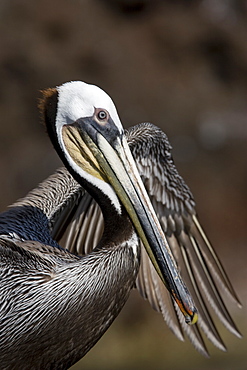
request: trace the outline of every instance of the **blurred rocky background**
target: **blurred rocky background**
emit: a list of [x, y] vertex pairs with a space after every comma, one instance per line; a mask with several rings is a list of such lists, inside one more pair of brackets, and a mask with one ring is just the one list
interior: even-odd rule
[[222, 353], [208, 344], [212, 359], [205, 359], [194, 350], [188, 341], [181, 343], [169, 332], [161, 316], [154, 312], [134, 291], [124, 310], [104, 337], [74, 369], [125, 369], [136, 370], [140, 369], [241, 370], [247, 369], [246, 337], [247, 333], [246, 303], [247, 299], [247, 241], [246, 230], [247, 206], [247, 0], [241, 0], [110, 0], [0, 0], [0, 110], [1, 114], [0, 135], [1, 210], [31, 189], [61, 165], [41, 123], [37, 105], [41, 89], [55, 86], [70, 80], [81, 80], [98, 85], [112, 96], [125, 127], [144, 121], [150, 121], [161, 127], [168, 135], [173, 146], [173, 153], [178, 168], [195, 195], [200, 219], [224, 264], [243, 304], [241, 311], [225, 300], [245, 338], [239, 341], [218, 324], [228, 349], [228, 353]]

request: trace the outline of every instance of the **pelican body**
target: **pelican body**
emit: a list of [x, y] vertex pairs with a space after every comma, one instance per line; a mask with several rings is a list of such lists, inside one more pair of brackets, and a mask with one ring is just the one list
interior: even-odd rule
[[[123, 307], [134, 285], [154, 308], [160, 311], [174, 333], [182, 340], [184, 331], [198, 350], [207, 355], [206, 348], [200, 334], [199, 326], [219, 349], [226, 350], [208, 310], [208, 301], [226, 327], [236, 335], [240, 335], [222, 299], [218, 285], [238, 302], [237, 297], [224, 270], [197, 220], [193, 197], [187, 186], [177, 172], [170, 153], [171, 147], [164, 133], [151, 124], [142, 124], [124, 132], [115, 107], [109, 96], [98, 87], [77, 81], [44, 91], [41, 105], [48, 134], [65, 167], [60, 169], [22, 199], [16, 202], [0, 215], [0, 292], [1, 296], [0, 313], [0, 347], [1, 369], [66, 369], [83, 357], [105, 332]], [[197, 321], [197, 310], [184, 280], [191, 291], [199, 312], [198, 325], [186, 325]]]

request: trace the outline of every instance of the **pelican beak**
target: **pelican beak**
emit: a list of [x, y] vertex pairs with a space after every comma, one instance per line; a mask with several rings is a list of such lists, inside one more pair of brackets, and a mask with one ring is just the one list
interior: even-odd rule
[[66, 137], [65, 142], [73, 142], [74, 150], [69, 149], [70, 155], [76, 157], [77, 165], [85, 167], [85, 160], [90, 168], [86, 168], [90, 173], [106, 182], [110, 183], [127, 211], [140, 238], [153, 264], [161, 279], [176, 302], [184, 316], [187, 323], [192, 324], [197, 321], [197, 312], [192, 299], [180, 275], [166, 239], [139, 174], [125, 137], [119, 130], [110, 118], [103, 124], [92, 117], [79, 119], [74, 123], [63, 126], [63, 136]]

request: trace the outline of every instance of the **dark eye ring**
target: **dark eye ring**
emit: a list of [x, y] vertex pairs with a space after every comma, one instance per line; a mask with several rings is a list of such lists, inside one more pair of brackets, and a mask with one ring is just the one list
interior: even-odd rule
[[107, 118], [107, 114], [104, 110], [100, 110], [102, 111], [99, 111], [97, 115], [98, 119], [103, 120], [105, 120]]

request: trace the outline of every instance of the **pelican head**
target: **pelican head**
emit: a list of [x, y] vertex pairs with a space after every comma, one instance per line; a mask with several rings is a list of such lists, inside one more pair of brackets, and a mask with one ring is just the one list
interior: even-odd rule
[[66, 83], [54, 89], [49, 89], [44, 92], [43, 107], [47, 124], [47, 130], [54, 145], [64, 163], [81, 185], [94, 195], [98, 194], [97, 199], [102, 208], [103, 216], [107, 215], [100, 201], [101, 197], [107, 198], [112, 210], [119, 216], [126, 210], [132, 222], [139, 237], [144, 245], [151, 260], [160, 277], [184, 315], [187, 323], [194, 323], [197, 319], [197, 313], [191, 297], [179, 274], [167, 242], [140, 177], [126, 140], [123, 129], [114, 104], [110, 97], [102, 90], [96, 86], [77, 81]]

